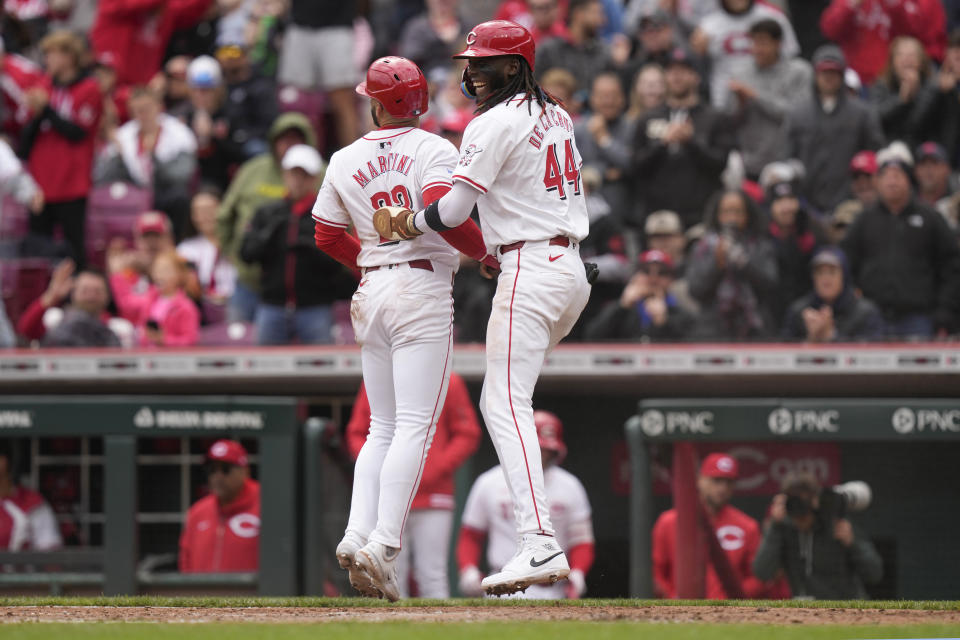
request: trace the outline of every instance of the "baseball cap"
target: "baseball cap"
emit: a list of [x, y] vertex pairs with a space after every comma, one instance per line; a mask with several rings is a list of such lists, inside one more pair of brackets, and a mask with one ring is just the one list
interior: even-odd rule
[[698, 71], [698, 68], [692, 55], [688, 50], [683, 47], [675, 47], [670, 54], [666, 66], [669, 67], [678, 64], [686, 66], [691, 70]]
[[942, 162], [948, 162], [947, 153], [943, 146], [936, 142], [932, 141], [921, 143], [914, 153], [917, 163], [930, 159], [933, 159]]
[[875, 175], [877, 171], [877, 162], [875, 152], [867, 150], [868, 151], [861, 151], [854, 155], [850, 163], [850, 172], [854, 174], [861, 173], [871, 175]]
[[669, 269], [673, 269], [673, 260], [668, 254], [660, 250], [654, 250], [656, 249], [643, 252], [639, 258], [639, 262], [640, 266], [654, 263], [663, 265]]
[[896, 166], [906, 173], [910, 174], [914, 163], [913, 157], [906, 144], [900, 141], [894, 141], [886, 147], [877, 152], [876, 159], [878, 169], [878, 173], [891, 166]]
[[135, 233], [140, 236], [150, 233], [165, 234], [171, 232], [170, 221], [164, 213], [157, 211], [147, 211], [140, 214], [137, 218], [135, 224]]
[[793, 183], [789, 181], [782, 181], [772, 184], [767, 190], [766, 195], [767, 201], [772, 202], [781, 198], [793, 198], [798, 197]]
[[96, 55], [95, 64], [98, 67], [104, 67], [112, 69], [116, 69], [116, 60], [114, 54], [109, 51], [102, 51]]
[[298, 144], [290, 147], [283, 157], [281, 165], [284, 170], [299, 168], [314, 176], [318, 175], [322, 169], [323, 165], [323, 160], [320, 154], [314, 147], [304, 144]]
[[208, 460], [218, 461], [241, 466], [247, 466], [249, 461], [247, 453], [243, 446], [238, 442], [232, 440], [222, 439], [215, 442], [209, 449], [206, 456]]
[[458, 109], [449, 113], [441, 119], [439, 125], [442, 132], [463, 133], [467, 125], [473, 118], [473, 112], [463, 109]]
[[827, 44], [819, 47], [815, 52], [812, 59], [813, 64], [815, 71], [837, 71], [843, 73], [847, 66], [845, 57], [839, 47], [835, 45]]
[[725, 453], [718, 452], [709, 454], [704, 460], [700, 469], [700, 475], [708, 477], [718, 478], [737, 479], [739, 470], [737, 461], [731, 456]]
[[644, 227], [644, 232], [647, 236], [658, 235], [664, 235], [683, 234], [683, 229], [678, 213], [667, 210], [660, 210], [654, 212], [647, 216]]
[[825, 247], [817, 252], [812, 259], [810, 264], [811, 270], [823, 265], [831, 265], [842, 269], [844, 265], [844, 261], [843, 256], [839, 249], [831, 247]]
[[670, 24], [670, 16], [666, 11], [658, 7], [655, 9], [646, 13], [640, 18], [638, 27], [642, 30], [648, 28], [652, 28], [661, 27]]
[[189, 86], [197, 88], [218, 88], [222, 83], [222, 73], [221, 68], [217, 60], [209, 56], [199, 56], [190, 62], [187, 71], [187, 79]]

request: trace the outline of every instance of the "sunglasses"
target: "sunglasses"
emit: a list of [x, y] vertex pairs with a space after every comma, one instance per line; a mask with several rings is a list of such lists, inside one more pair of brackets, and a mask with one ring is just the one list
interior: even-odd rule
[[220, 473], [227, 475], [237, 466], [230, 463], [217, 461], [212, 461], [207, 464], [207, 471], [208, 475], [213, 475]]

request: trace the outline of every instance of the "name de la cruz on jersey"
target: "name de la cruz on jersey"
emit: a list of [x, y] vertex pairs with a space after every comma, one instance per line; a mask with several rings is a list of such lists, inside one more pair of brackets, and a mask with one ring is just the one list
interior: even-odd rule
[[537, 149], [540, 149], [546, 131], [554, 127], [561, 127], [573, 134], [574, 128], [572, 122], [561, 113], [553, 109], [548, 108], [543, 111], [538, 119], [540, 126], [534, 125], [533, 130], [533, 134], [529, 137], [528, 142]]
[[352, 176], [361, 188], [365, 188], [370, 181], [385, 173], [393, 172], [408, 176], [414, 162], [412, 158], [402, 154], [389, 153], [386, 155], [378, 155], [375, 160], [366, 162], [366, 174], [362, 167], [358, 168]]

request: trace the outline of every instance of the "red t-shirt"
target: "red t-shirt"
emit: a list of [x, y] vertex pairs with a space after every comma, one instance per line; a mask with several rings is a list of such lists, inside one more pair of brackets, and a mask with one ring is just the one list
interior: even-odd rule
[[[711, 522], [722, 548], [726, 553], [734, 573], [740, 581], [745, 598], [754, 598], [763, 596], [766, 585], [752, 575], [752, 562], [761, 541], [759, 526], [754, 519], [730, 505], [726, 505], [716, 515]], [[667, 598], [677, 598], [674, 580], [674, 567], [677, 513], [674, 508], [661, 514], [654, 526], [652, 550], [654, 570], [654, 579], [658, 592]], [[727, 595], [712, 565], [707, 563], [705, 579], [705, 596], [709, 599], [726, 599]], [[703, 557], [709, 557], [705, 550]]]
[[258, 570], [260, 520], [260, 484], [254, 480], [248, 479], [236, 500], [222, 508], [213, 494], [199, 500], [189, 509], [180, 540], [179, 561], [179, 570], [184, 573], [250, 572]]

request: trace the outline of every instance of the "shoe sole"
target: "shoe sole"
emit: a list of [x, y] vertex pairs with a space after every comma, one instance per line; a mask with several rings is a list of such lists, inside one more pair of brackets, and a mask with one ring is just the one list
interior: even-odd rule
[[347, 570], [350, 584], [353, 588], [364, 596], [378, 598], [382, 597], [381, 592], [375, 588], [369, 575], [357, 567], [353, 555], [346, 553], [342, 553], [336, 555], [340, 567]]
[[363, 572], [365, 576], [369, 578], [372, 583], [372, 587], [376, 590], [379, 596], [384, 597], [391, 602], [395, 602], [399, 600], [399, 593], [395, 590], [387, 589], [377, 561], [364, 551], [360, 550], [355, 556], [354, 560], [354, 564], [357, 570]]
[[558, 569], [539, 576], [531, 576], [489, 585], [482, 588], [487, 595], [501, 596], [524, 591], [531, 586], [537, 584], [553, 584], [561, 580], [567, 579], [570, 569]]

